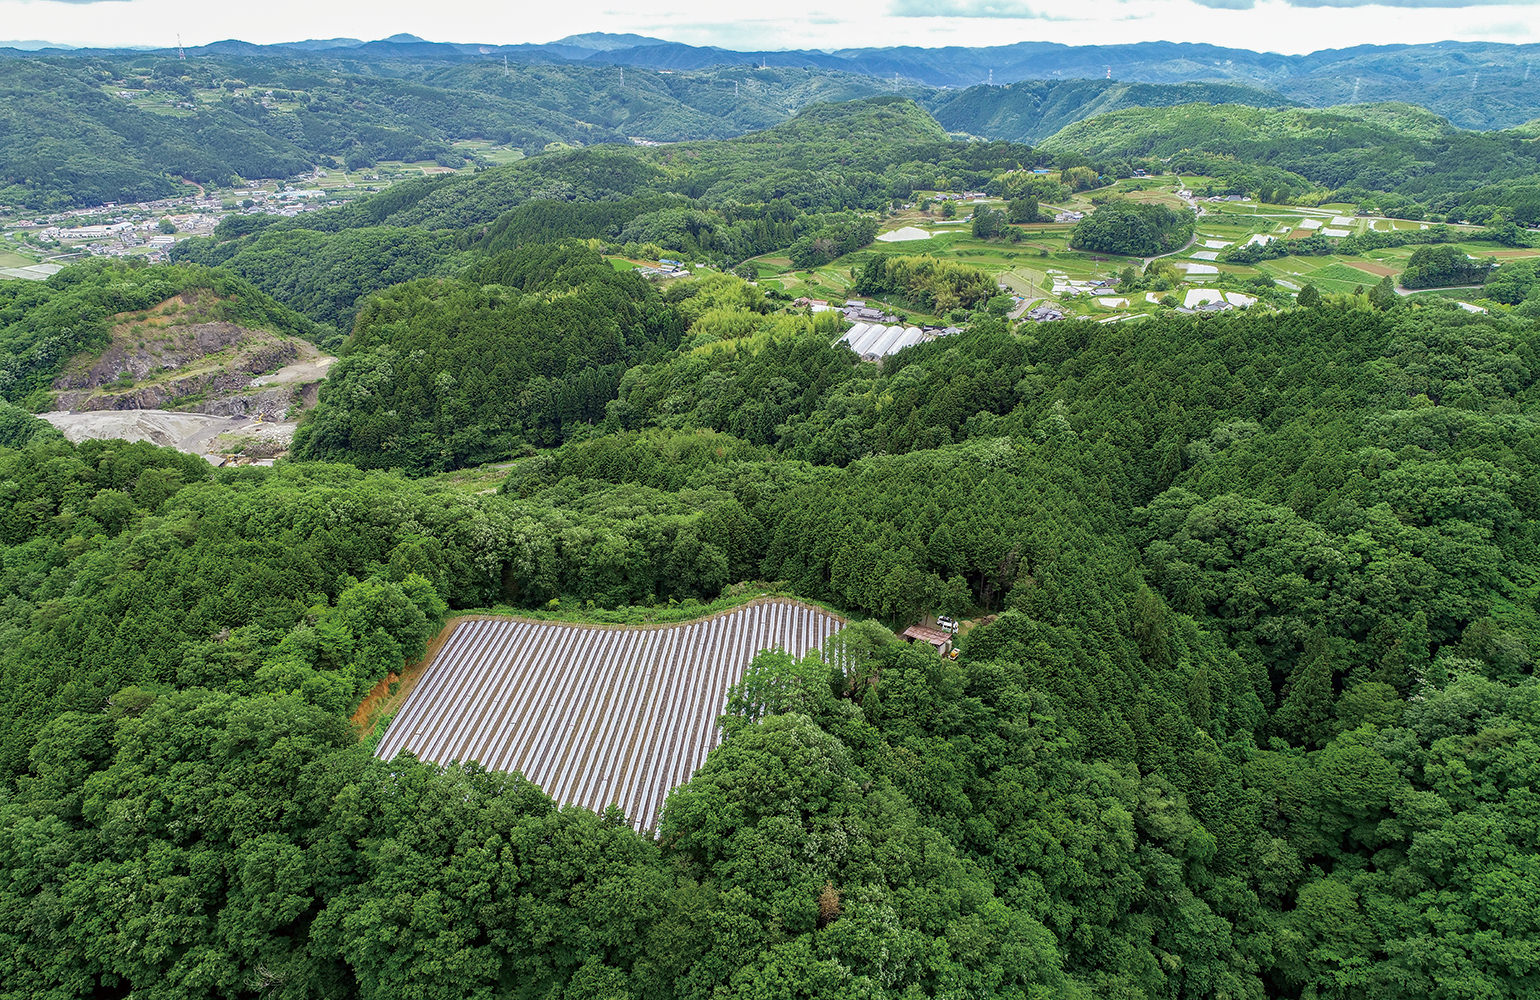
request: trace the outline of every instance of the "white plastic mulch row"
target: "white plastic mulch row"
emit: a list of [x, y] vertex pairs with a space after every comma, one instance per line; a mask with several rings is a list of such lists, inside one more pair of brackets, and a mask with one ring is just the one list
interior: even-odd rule
[[404, 751], [431, 762], [476, 761], [491, 770], [519, 771], [558, 801], [599, 811], [618, 803], [637, 829], [653, 828], [668, 791], [689, 779], [721, 737], [717, 724], [730, 685], [738, 681], [757, 652], [778, 647], [798, 656], [819, 647], [843, 625], [836, 616], [790, 601], [770, 600], [697, 622], [663, 628], [629, 628], [498, 620], [460, 623], [412, 692], [383, 738], [377, 755], [387, 760]]

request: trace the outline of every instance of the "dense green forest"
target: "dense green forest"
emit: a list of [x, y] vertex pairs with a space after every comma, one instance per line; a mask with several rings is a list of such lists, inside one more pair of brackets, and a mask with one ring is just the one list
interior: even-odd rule
[[1474, 260], [1457, 248], [1446, 245], [1420, 247], [1413, 252], [1400, 279], [1403, 287], [1415, 289], [1442, 286], [1480, 285], [1485, 281], [1494, 264], [1492, 259]]
[[473, 281], [419, 281], [400, 284], [366, 302], [336, 370], [322, 391], [320, 411], [302, 429], [294, 444], [297, 457], [343, 459], [361, 467], [440, 471], [504, 458], [521, 446], [559, 444], [570, 426], [601, 419], [627, 367], [679, 344], [682, 331], [679, 316], [664, 308], [656, 292], [636, 274], [619, 273], [588, 247], [573, 243], [555, 251], [543, 244], [493, 257], [475, 269]]
[[1117, 199], [1100, 206], [1075, 226], [1069, 244], [1075, 249], [1131, 256], [1148, 257], [1175, 252], [1185, 247], [1192, 238], [1195, 220], [1192, 212], [1185, 209], [1173, 209], [1157, 204], [1143, 204]]
[[[758, 73], [705, 71], [681, 76], [634, 69], [625, 81], [614, 68], [440, 64], [410, 60], [343, 60], [289, 53], [262, 57], [207, 54], [182, 62], [173, 55], [130, 54], [0, 59], [0, 203], [42, 209], [169, 197], [182, 191], [182, 181], [224, 185], [236, 178], [289, 177], [319, 166], [363, 168], [384, 160], [431, 161], [460, 168], [477, 154], [453, 143], [474, 138], [535, 154], [551, 145], [629, 143], [632, 136], [658, 141], [721, 138], [771, 126], [805, 104], [861, 98], [890, 90], [871, 78], [787, 68]], [[734, 83], [747, 76], [749, 87], [740, 100]]]
[[1045, 80], [1027, 79], [1001, 86], [978, 86], [959, 91], [944, 91], [924, 103], [947, 129], [993, 139], [1034, 143], [1049, 138], [1067, 126], [1106, 113], [1127, 108], [1153, 108], [1195, 104], [1232, 104], [1271, 108], [1297, 103], [1274, 91], [1239, 84], [1198, 82], [1174, 84], [1133, 83], [1108, 80]]
[[[946, 253], [872, 253], [877, 216], [918, 192], [988, 190], [1008, 205], [981, 221], [1002, 230], [1077, 187], [1087, 196], [1149, 156], [1236, 163], [1260, 183], [1463, 198], [1524, 183], [1525, 148], [1504, 135], [1474, 137], [1424, 113], [1217, 109], [1167, 141], [1149, 129], [1180, 111], [1120, 112], [1074, 135], [1108, 137], [1105, 150], [956, 141], [916, 103], [890, 96], [811, 108], [758, 134], [661, 146], [550, 150], [503, 167], [400, 184], [374, 197], [295, 219], [238, 218], [161, 265], [75, 264], [44, 282], [0, 281], [0, 998], [492, 998], [586, 1000], [997, 997], [1019, 1000], [1518, 1000], [1539, 994], [1540, 474], [1540, 283], [1533, 260], [1507, 259], [1490, 275], [1488, 313], [1430, 294], [1267, 291], [1264, 308], [1104, 323], [1012, 321], [995, 275]], [[452, 613], [493, 610], [632, 621], [697, 612], [768, 591], [819, 601], [851, 619], [837, 655], [761, 653], [722, 705], [724, 741], [642, 832], [623, 814], [561, 807], [521, 774], [373, 755], [381, 729], [353, 722], [362, 702], [425, 653]], [[322, 341], [339, 355], [284, 460], [233, 468], [144, 443], [68, 440], [33, 414], [69, 358], [104, 346], [116, 322], [180, 296], [208, 297], [221, 318]], [[964, 327], [866, 363], [839, 339], [846, 323], [726, 270], [773, 251], [804, 268], [848, 268], [852, 291]], [[1077, 226], [1076, 244], [1109, 253], [1163, 253], [1193, 236], [1191, 213], [1112, 198]], [[1356, 236], [1365, 250], [1413, 246], [1407, 275], [1434, 285], [1486, 268], [1434, 229]], [[953, 659], [895, 633], [935, 613], [969, 621]], [[629, 269], [642, 253], [720, 265], [661, 283]], [[1366, 186], [1378, 159], [1437, 162]], [[374, 101], [410, 84], [375, 66]], [[1506, 218], [1481, 237], [1495, 249], [1517, 231]], [[499, 75], [469, 59], [435, 73]]]
[[1288, 202], [1313, 188], [1334, 192], [1332, 200], [1357, 202], [1391, 215], [1484, 223], [1499, 213], [1524, 225], [1540, 221], [1540, 199], [1534, 180], [1540, 169], [1540, 146], [1518, 133], [1482, 133], [1459, 130], [1434, 114], [1407, 104], [1345, 106], [1320, 110], [1255, 108], [1236, 104], [1125, 109], [1073, 124], [1041, 143], [1045, 151], [1074, 151], [1094, 159], [1158, 163], [1161, 169], [1213, 176], [1226, 182], [1218, 193], [1254, 194], [1268, 201]]
[[[1447, 304], [1337, 298], [1284, 314], [1044, 326], [1023, 338], [984, 318], [966, 332], [869, 366], [810, 327], [781, 328], [729, 277], [667, 295], [600, 267], [581, 243], [491, 256], [466, 279], [405, 285], [370, 297], [301, 453], [351, 460], [227, 471], [148, 445], [68, 444], [6, 417], [0, 645], [4, 986], [11, 995], [430, 996], [944, 996], [1525, 997], [1535, 990], [1527, 900], [1540, 619], [1534, 484], [1536, 329], [1531, 321], [1469, 315]], [[343, 720], [367, 688], [419, 652], [449, 608], [702, 600], [761, 579], [894, 627], [929, 609], [992, 614], [951, 662], [863, 626], [861, 655], [837, 663], [764, 654], [730, 706], [729, 739], [669, 801], [655, 841], [612, 817], [560, 809], [519, 776], [373, 759]], [[478, 496], [359, 464], [442, 468], [434, 441], [443, 412], [551, 387], [562, 372], [617, 372], [611, 403], [574, 396], [555, 451], [530, 423], [513, 443], [503, 418], [459, 417], [485, 456], [520, 452], [497, 495]], [[479, 332], [598, 320], [615, 324], [609, 341], [509, 346], [530, 373], [493, 376]], [[686, 339], [747, 315], [739, 340]], [[374, 437], [359, 430], [388, 411], [407, 423]]]

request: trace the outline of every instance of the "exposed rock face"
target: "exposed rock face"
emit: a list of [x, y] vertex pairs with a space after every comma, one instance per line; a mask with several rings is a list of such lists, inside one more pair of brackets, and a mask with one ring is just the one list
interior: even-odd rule
[[264, 329], [247, 328], [221, 318], [228, 314], [217, 297], [202, 293], [178, 295], [148, 310], [118, 316], [105, 350], [77, 355], [53, 384], [56, 411], [42, 414], [72, 441], [109, 438], [151, 442], [208, 458], [214, 465], [268, 461], [288, 450], [301, 411], [313, 406], [334, 358], [302, 339]]
[[114, 330], [111, 345], [98, 355], [81, 355], [53, 384], [58, 409], [79, 412], [107, 410], [177, 410], [223, 416], [259, 416], [274, 420], [314, 402], [316, 385], [324, 378], [331, 359], [307, 342], [225, 322], [205, 322], [177, 325], [126, 323]]
[[134, 329], [115, 331], [112, 344], [85, 368], [71, 366], [54, 384], [55, 389], [95, 389], [115, 382], [126, 373], [136, 381], [166, 372], [174, 371], [249, 342], [254, 338], [273, 339], [271, 335], [248, 330], [229, 322], [213, 322], [184, 326], [154, 328], [158, 339], [136, 339]]

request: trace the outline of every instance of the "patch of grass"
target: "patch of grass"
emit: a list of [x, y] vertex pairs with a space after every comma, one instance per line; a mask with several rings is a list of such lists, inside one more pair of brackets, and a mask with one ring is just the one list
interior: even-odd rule
[[429, 489], [441, 489], [447, 492], [469, 495], [487, 494], [495, 491], [507, 477], [514, 462], [501, 462], [487, 465], [437, 474], [424, 481]]

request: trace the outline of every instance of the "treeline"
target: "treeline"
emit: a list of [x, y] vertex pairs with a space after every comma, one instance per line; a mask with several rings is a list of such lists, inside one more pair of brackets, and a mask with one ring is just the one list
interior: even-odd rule
[[236, 239], [196, 238], [177, 242], [171, 254], [174, 261], [221, 268], [248, 280], [285, 305], [345, 335], [351, 328], [357, 303], [363, 296], [416, 278], [452, 274], [464, 265], [465, 255], [457, 249], [460, 241], [454, 234], [380, 227], [323, 233], [303, 229], [271, 230]]
[[1458, 248], [1446, 245], [1418, 247], [1409, 258], [1406, 267], [1399, 277], [1400, 284], [1405, 288], [1416, 289], [1443, 286], [1482, 285], [1496, 263], [1493, 259], [1474, 260]]
[[1523, 236], [1514, 229], [1490, 230], [1471, 232], [1457, 230], [1441, 223], [1416, 230], [1369, 231], [1342, 238], [1329, 238], [1318, 230], [1299, 240], [1273, 238], [1261, 242], [1232, 245], [1220, 252], [1219, 259], [1226, 262], [1248, 264], [1290, 256], [1363, 255], [1376, 250], [1406, 246], [1417, 246], [1461, 242], [1492, 242], [1499, 245], [1514, 245], [1523, 241]]
[[870, 245], [877, 234], [878, 222], [872, 218], [853, 217], [832, 222], [800, 236], [787, 248], [788, 257], [797, 268], [810, 268], [820, 266]]

